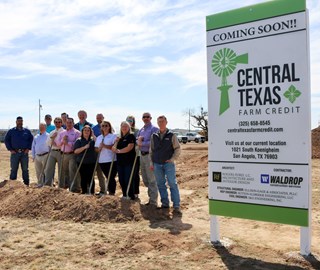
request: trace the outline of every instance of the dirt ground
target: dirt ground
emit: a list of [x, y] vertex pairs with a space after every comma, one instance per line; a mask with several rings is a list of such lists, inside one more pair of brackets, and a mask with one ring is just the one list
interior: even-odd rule
[[319, 206], [320, 196], [319, 187], [320, 159], [312, 159], [312, 177], [313, 181], [312, 194], [313, 199], [312, 220], [312, 255], [307, 257], [299, 256], [300, 242], [300, 227], [224, 217], [219, 217], [221, 242], [221, 246], [213, 246], [210, 242], [210, 217], [208, 213], [207, 144], [188, 143], [182, 146], [182, 153], [177, 165], [177, 176], [181, 194], [183, 216], [176, 216], [170, 211], [156, 210], [144, 205], [147, 200], [146, 189], [141, 185], [140, 200], [134, 201], [120, 199], [119, 186], [116, 196], [105, 196], [99, 199], [93, 196], [74, 194], [55, 188], [36, 188], [34, 165], [31, 160], [29, 165], [32, 183], [29, 189], [23, 185], [21, 179], [21, 169], [18, 181], [8, 181], [9, 170], [9, 155], [3, 144], [0, 149], [0, 269], [139, 269], [249, 269], [286, 269], [290, 270], [307, 269], [320, 269], [320, 213]]

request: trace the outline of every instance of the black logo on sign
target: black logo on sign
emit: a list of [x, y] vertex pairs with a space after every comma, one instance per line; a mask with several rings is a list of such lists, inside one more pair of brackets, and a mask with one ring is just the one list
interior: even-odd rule
[[222, 181], [221, 176], [221, 172], [213, 172], [213, 182], [221, 182]]

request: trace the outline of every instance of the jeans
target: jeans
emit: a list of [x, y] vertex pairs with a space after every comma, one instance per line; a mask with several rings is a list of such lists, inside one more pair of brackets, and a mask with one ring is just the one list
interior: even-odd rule
[[157, 182], [158, 188], [160, 194], [162, 206], [168, 207], [170, 203], [169, 203], [167, 187], [166, 186], [166, 182], [168, 182], [170, 190], [171, 196], [171, 200], [173, 203], [173, 207], [176, 208], [180, 207], [180, 196], [178, 186], [176, 179], [175, 163], [171, 162], [167, 162], [167, 163], [160, 164], [158, 163], [154, 163], [154, 174]]
[[[94, 173], [95, 163], [85, 164], [82, 163], [81, 167], [80, 167], [79, 171], [81, 178], [81, 186], [82, 194], [88, 194], [86, 193], [93, 194], [94, 194], [95, 184], [94, 178], [91, 184], [91, 181]], [[77, 163], [77, 166], [81, 165], [79, 164], [81, 163]], [[90, 188], [90, 184], [91, 186], [91, 191]]]
[[[98, 167], [100, 167], [103, 173], [108, 181], [108, 185], [107, 189], [109, 193], [114, 195], [116, 190], [116, 182], [115, 178], [117, 173], [117, 161], [114, 161], [112, 167], [112, 169], [110, 175], [110, 179], [108, 179], [111, 165], [112, 162], [101, 163], [100, 162]], [[102, 192], [102, 191], [100, 189], [100, 192]], [[103, 192], [105, 193], [107, 192]], [[106, 186], [106, 183], [105, 184]]]
[[28, 168], [29, 158], [27, 153], [21, 152], [22, 153], [17, 153], [11, 154], [10, 160], [11, 166], [10, 180], [16, 180], [17, 178], [17, 173], [19, 165], [19, 163], [21, 164], [22, 174], [23, 181], [25, 185], [29, 185], [29, 172]]
[[[127, 195], [127, 190], [132, 169], [132, 165], [120, 165], [118, 164], [117, 168], [119, 181], [122, 191], [123, 196], [126, 197]], [[134, 199], [134, 191], [133, 186], [134, 188], [134, 182], [133, 184], [134, 179], [132, 179], [128, 192], [128, 196], [132, 199]]]

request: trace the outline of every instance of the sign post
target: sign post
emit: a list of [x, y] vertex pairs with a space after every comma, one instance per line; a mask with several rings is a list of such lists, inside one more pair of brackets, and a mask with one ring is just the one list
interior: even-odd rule
[[300, 252], [304, 255], [310, 254], [311, 238], [311, 124], [308, 18], [305, 0], [278, 0], [207, 16], [207, 59], [208, 81], [209, 135], [209, 210], [211, 217], [211, 240], [219, 241], [219, 234], [217, 216], [227, 216], [301, 226], [301, 239]]

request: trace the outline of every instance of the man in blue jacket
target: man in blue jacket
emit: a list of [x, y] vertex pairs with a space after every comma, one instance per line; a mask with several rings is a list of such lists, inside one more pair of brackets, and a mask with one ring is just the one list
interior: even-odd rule
[[11, 153], [10, 161], [11, 167], [10, 180], [17, 180], [17, 173], [19, 165], [21, 163], [22, 172], [22, 176], [24, 184], [28, 186], [30, 181], [29, 180], [29, 173], [28, 166], [29, 160], [28, 153], [31, 149], [33, 138], [33, 136], [28, 128], [23, 128], [23, 118], [19, 115], [16, 120], [16, 126], [8, 131], [5, 137], [5, 143], [6, 147]]
[[82, 130], [85, 125], [90, 125], [88, 126], [93, 127], [93, 124], [92, 124], [86, 120], [87, 118], [87, 112], [83, 110], [80, 110], [78, 113], [79, 122], [75, 124], [74, 123], [74, 128], [80, 131], [82, 131]]

